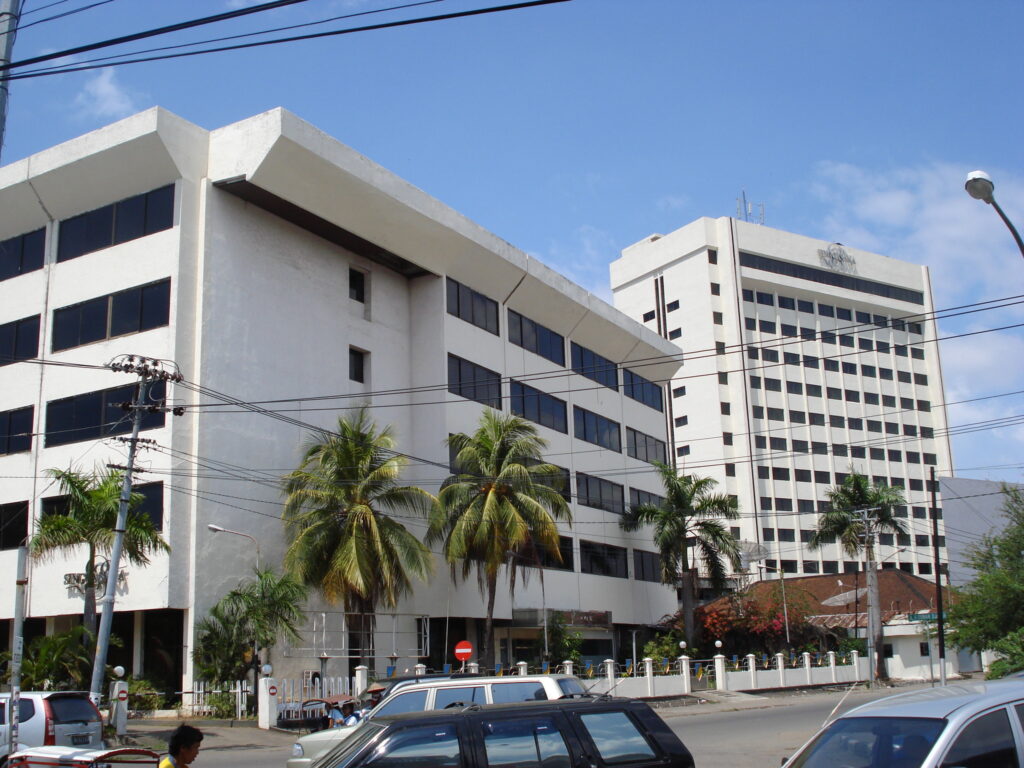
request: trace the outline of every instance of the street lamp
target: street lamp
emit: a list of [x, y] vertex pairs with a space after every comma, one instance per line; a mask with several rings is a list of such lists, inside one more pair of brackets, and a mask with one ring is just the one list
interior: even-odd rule
[[254, 543], [256, 550], [256, 570], [260, 571], [260, 548], [259, 541], [252, 535], [242, 532], [225, 528], [216, 524], [210, 523], [207, 527], [211, 532], [218, 533], [226, 533], [244, 537], [249, 539]]
[[788, 617], [788, 608], [785, 587], [785, 581], [783, 575], [783, 571], [781, 568], [771, 567], [758, 562], [757, 567], [760, 569], [775, 571], [779, 573], [779, 581], [781, 586], [784, 612], [784, 622], [785, 628], [787, 649], [791, 646], [790, 633]]
[[988, 174], [980, 170], [976, 170], [969, 173], [965, 182], [965, 189], [971, 197], [982, 201], [992, 206], [996, 211], [1013, 236], [1023, 257], [1024, 255], [1024, 240], [994, 198], [994, 184]]

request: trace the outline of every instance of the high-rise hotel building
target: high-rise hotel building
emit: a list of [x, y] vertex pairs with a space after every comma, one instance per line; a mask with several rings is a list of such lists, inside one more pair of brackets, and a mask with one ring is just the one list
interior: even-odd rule
[[610, 268], [615, 305], [682, 349], [683, 366], [670, 384], [668, 413], [678, 469], [717, 478], [720, 490], [738, 497], [742, 518], [732, 524], [734, 536], [767, 549], [763, 564], [786, 574], [844, 573], [858, 570], [858, 564], [833, 543], [814, 550], [808, 545], [828, 490], [856, 471], [877, 482], [903, 488], [907, 504], [897, 510], [908, 531], [905, 535], [881, 534], [877, 556], [883, 566], [922, 575], [933, 574], [930, 469], [947, 476], [952, 469], [931, 286], [927, 267], [730, 218], [701, 218], [667, 235], [653, 235], [625, 249]]

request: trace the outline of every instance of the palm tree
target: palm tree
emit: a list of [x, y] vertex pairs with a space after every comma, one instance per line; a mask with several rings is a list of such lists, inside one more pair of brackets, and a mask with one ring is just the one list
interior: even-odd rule
[[812, 549], [838, 541], [844, 553], [856, 558], [863, 549], [867, 563], [867, 582], [869, 605], [869, 622], [876, 659], [876, 678], [887, 679], [884, 654], [882, 650], [883, 636], [877, 571], [874, 564], [874, 537], [879, 532], [906, 534], [905, 525], [895, 517], [895, 508], [906, 503], [901, 490], [887, 485], [871, 483], [865, 475], [852, 473], [841, 484], [827, 490], [828, 508], [819, 515], [818, 523], [809, 543]]
[[655, 463], [665, 491], [665, 498], [659, 505], [646, 504], [630, 507], [619, 523], [624, 531], [637, 531], [641, 526], [650, 525], [654, 527], [654, 543], [660, 550], [663, 584], [681, 585], [684, 628], [688, 642], [693, 642], [695, 600], [699, 559], [713, 586], [717, 590], [725, 587], [726, 561], [737, 571], [740, 566], [739, 549], [736, 541], [722, 521], [738, 519], [739, 513], [736, 499], [728, 495], [712, 492], [717, 484], [713, 478], [679, 474], [671, 467], [660, 463]]
[[420, 488], [399, 485], [399, 477], [406, 460], [394, 452], [395, 441], [390, 427], [378, 430], [364, 408], [338, 420], [337, 433], [321, 433], [308, 441], [299, 467], [284, 478], [283, 490], [286, 496], [283, 515], [289, 542], [285, 557], [285, 568], [303, 584], [316, 588], [329, 602], [342, 602], [345, 611], [359, 614], [360, 656], [363, 664], [372, 656], [373, 615], [380, 604], [393, 609], [401, 596], [411, 590], [412, 577], [426, 579], [433, 570], [429, 549], [391, 515], [427, 515], [435, 499]]
[[[298, 625], [304, 620], [303, 605], [307, 596], [307, 587], [290, 574], [278, 575], [270, 568], [255, 570], [255, 579], [243, 582], [219, 601], [229, 610], [236, 614], [243, 628], [243, 633], [254, 647], [254, 651], [268, 650], [273, 647], [279, 637], [283, 636], [291, 640], [300, 640]], [[254, 665], [260, 665], [258, 653], [254, 653]]]
[[[47, 472], [56, 480], [67, 499], [66, 510], [45, 515], [40, 519], [38, 530], [28, 544], [33, 557], [44, 561], [60, 553], [66, 554], [77, 551], [83, 544], [87, 549], [82, 590], [84, 599], [83, 624], [89, 636], [96, 637], [96, 588], [106, 586], [96, 584], [96, 555], [109, 555], [114, 542], [123, 474], [113, 470], [91, 474], [68, 470], [51, 469]], [[130, 495], [129, 509], [123, 543], [123, 556], [135, 566], [148, 565], [150, 555], [155, 552], [166, 552], [171, 549], [155, 528], [149, 516], [137, 508], [144, 498], [140, 493]]]
[[237, 607], [225, 605], [223, 599], [210, 609], [208, 615], [196, 623], [195, 635], [196, 639], [192, 654], [198, 678], [211, 682], [220, 682], [240, 680], [245, 677], [250, 665], [247, 654], [251, 652], [251, 639], [245, 632], [244, 623]]
[[558, 521], [571, 522], [571, 512], [562, 494], [563, 472], [557, 467], [543, 462], [541, 454], [547, 443], [539, 437], [534, 426], [521, 418], [486, 408], [475, 433], [449, 435], [447, 444], [454, 455], [454, 474], [444, 481], [431, 517], [427, 535], [427, 544], [442, 543], [444, 554], [455, 578], [459, 569], [464, 580], [475, 567], [482, 591], [486, 592], [486, 616], [480, 657], [486, 666], [493, 666], [493, 615], [499, 571], [504, 564], [509, 569], [510, 590], [514, 593], [517, 575], [539, 565], [544, 554], [560, 560]]

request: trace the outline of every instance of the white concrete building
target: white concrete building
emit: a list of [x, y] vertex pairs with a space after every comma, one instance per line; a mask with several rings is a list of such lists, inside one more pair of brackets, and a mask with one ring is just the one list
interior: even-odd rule
[[926, 576], [933, 573], [929, 470], [950, 475], [951, 459], [931, 290], [926, 267], [729, 218], [703, 218], [667, 235], [653, 235], [625, 249], [610, 271], [615, 305], [674, 343], [683, 351], [684, 365], [670, 385], [669, 414], [673, 424], [674, 448], [680, 468], [716, 478], [722, 490], [738, 497], [743, 518], [734, 525], [734, 536], [769, 550], [763, 564], [790, 574], [843, 573], [859, 569], [835, 544], [812, 551], [807, 545], [827, 490], [855, 470], [879, 482], [903, 487], [908, 504], [898, 511], [910, 531], [905, 537], [882, 533], [878, 555], [884, 566]]
[[[0, 345], [0, 524], [0, 583], [13, 585], [16, 547], [57, 492], [44, 470], [125, 463], [126, 446], [108, 437], [128, 430], [118, 404], [135, 378], [101, 367], [120, 353], [176, 361], [187, 383], [167, 386], [167, 405], [186, 406], [185, 416], [148, 415], [143, 436], [156, 441], [138, 457], [148, 508], [173, 550], [145, 568], [127, 567], [113, 627], [127, 644], [110, 658], [171, 686], [190, 684], [195, 624], [222, 595], [251, 573], [256, 558], [279, 565], [285, 548], [279, 479], [297, 464], [310, 425], [329, 429], [345, 408], [368, 402], [378, 423], [395, 425], [400, 450], [412, 457], [405, 479], [434, 491], [448, 472], [447, 434], [474, 430], [484, 403], [526, 415], [549, 442], [548, 458], [572, 475], [574, 525], [564, 529], [564, 566], [548, 568], [515, 593], [500, 595], [496, 609], [503, 662], [517, 661], [540, 641], [541, 608], [562, 611], [585, 635], [584, 653], [596, 659], [617, 654], [626, 628], [652, 623], [675, 608], [675, 591], [660, 584], [649, 533], [624, 535], [617, 524], [624, 505], [660, 490], [648, 459], [665, 456], [666, 426], [661, 385], [676, 373], [675, 346], [479, 226], [286, 111], [275, 110], [211, 132], [155, 108], [0, 169]], [[475, 582], [453, 586], [439, 561], [435, 577], [378, 624], [378, 666], [453, 661], [449, 649], [460, 639], [474, 640], [485, 607]], [[82, 605], [73, 574], [83, 571], [82, 555], [31, 564], [28, 637], [77, 623]], [[314, 669], [344, 675], [351, 647], [336, 606], [310, 604], [311, 630], [300, 647], [275, 649], [274, 664], [282, 677]], [[14, 589], [0, 591], [0, 647], [9, 647]], [[276, 412], [279, 418], [226, 403], [222, 394]], [[260, 543], [208, 530], [210, 523], [250, 535]], [[405, 525], [422, 535], [425, 521], [408, 519]], [[643, 380], [627, 372], [641, 359]]]

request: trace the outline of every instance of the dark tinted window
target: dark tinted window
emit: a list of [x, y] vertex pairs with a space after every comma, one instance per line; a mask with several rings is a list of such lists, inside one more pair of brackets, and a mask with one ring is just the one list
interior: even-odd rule
[[365, 303], [365, 274], [358, 270], [349, 268], [349, 293], [350, 299], [363, 303]]
[[[30, 699], [24, 698], [19, 698], [19, 723], [25, 723], [34, 716], [35, 712], [34, 702]], [[0, 701], [0, 725], [7, 725], [7, 711], [8, 701]]]
[[603, 762], [607, 764], [625, 763], [646, 761], [655, 758], [655, 753], [637, 726], [625, 712], [602, 712], [604, 713], [581, 714], [580, 719], [587, 731]]
[[572, 538], [564, 536], [559, 536], [559, 550], [560, 560], [550, 553], [545, 549], [541, 549], [539, 553], [539, 559], [541, 567], [558, 570], [574, 571], [574, 563], [573, 542]]
[[619, 423], [574, 405], [574, 433], [577, 438], [606, 448], [621, 453], [621, 433]]
[[135, 511], [148, 517], [152, 523], [155, 530], [161, 531], [163, 519], [163, 482], [134, 485], [133, 492], [139, 494], [143, 497]]
[[45, 229], [40, 229], [35, 231], [0, 242], [0, 280], [4, 280], [42, 268], [44, 259]]
[[498, 320], [498, 306], [496, 301], [448, 277], [446, 281], [447, 297], [447, 312], [461, 319], [496, 335], [499, 335]]
[[95, 722], [100, 720], [99, 714], [88, 698], [77, 696], [52, 696], [47, 699], [55, 723], [82, 722]]
[[627, 447], [627, 454], [632, 457], [650, 463], [659, 462], [664, 464], [667, 460], [666, 456], [666, 442], [627, 427], [626, 431]]
[[28, 500], [0, 505], [0, 550], [15, 549], [19, 547], [28, 534]]
[[501, 396], [501, 378], [498, 373], [456, 356], [448, 354], [448, 389], [451, 393], [482, 403], [498, 410], [502, 409]]
[[15, 362], [34, 358], [38, 356], [40, 317], [36, 315], [0, 325], [0, 366], [10, 364]]
[[564, 365], [565, 361], [564, 348], [564, 338], [546, 327], [509, 309], [508, 314], [508, 329], [509, 341], [560, 365]]
[[52, 351], [58, 351], [117, 336], [144, 331], [167, 325], [169, 321], [170, 279], [132, 288], [55, 310], [53, 314], [53, 332]]
[[638, 580], [652, 582], [661, 582], [661, 562], [660, 553], [634, 549], [634, 578]]
[[571, 358], [572, 368], [575, 372], [612, 389], [617, 389], [618, 385], [617, 367], [614, 362], [574, 342], [571, 345]]
[[[128, 412], [122, 408], [122, 403], [131, 402], [134, 396], [135, 385], [127, 385], [47, 402], [45, 445], [48, 447], [132, 432], [132, 420]], [[141, 428], [145, 430], [162, 427], [165, 422], [165, 415], [162, 411], [146, 412], [142, 418]], [[159, 381], [150, 385], [147, 399], [149, 403], [158, 403], [165, 398], [165, 382]]]
[[[364, 764], [384, 768], [455, 768], [462, 764], [459, 743], [454, 725], [443, 725], [437, 724], [432, 726], [404, 728], [386, 739], [383, 743]], [[412, 696], [418, 694], [406, 694]]]
[[564, 768], [570, 765], [569, 753], [564, 739], [553, 720], [545, 717], [525, 717], [515, 720], [500, 720], [483, 723], [483, 734], [487, 765], [491, 768]]
[[830, 271], [753, 254], [741, 252], [740, 257], [741, 266], [825, 284], [922, 305], [924, 301], [923, 293], [896, 286], [874, 281], [843, 273]]
[[581, 573], [627, 578], [626, 549], [621, 547], [583, 540], [580, 542], [581, 562]]
[[425, 711], [428, 691], [422, 690], [396, 695], [393, 699], [381, 703], [374, 711], [374, 717], [386, 715], [393, 715]]
[[510, 381], [510, 408], [512, 413], [542, 425], [563, 433], [567, 433], [567, 407], [564, 401], [534, 388], [516, 381]]
[[525, 701], [546, 700], [547, 697], [542, 683], [535, 682], [507, 683], [494, 683], [491, 687], [491, 692], [493, 703], [511, 703]]
[[485, 688], [481, 686], [461, 686], [449, 688], [439, 688], [435, 690], [434, 709], [444, 709], [454, 705], [465, 706], [472, 704], [486, 704]]
[[172, 184], [168, 186], [81, 214], [62, 221], [59, 228], [58, 261], [65, 261], [116, 244], [125, 242], [170, 228], [173, 223], [173, 206], [174, 188]]
[[0, 412], [0, 455], [22, 452], [31, 450], [34, 405], [9, 411]]
[[661, 386], [644, 378], [628, 369], [623, 369], [623, 390], [627, 396], [658, 411], [663, 411]]
[[965, 727], [956, 739], [943, 760], [942, 766], [970, 768], [1015, 768], [1019, 763], [1009, 719], [1005, 709], [998, 709], [975, 720]]
[[624, 514], [624, 486], [601, 478], [577, 472], [577, 497], [580, 504], [600, 509], [617, 514]]

